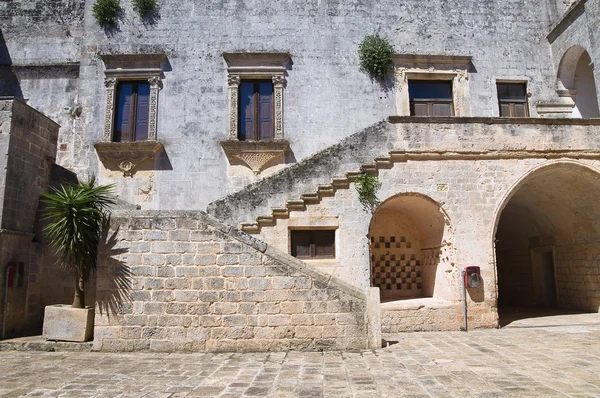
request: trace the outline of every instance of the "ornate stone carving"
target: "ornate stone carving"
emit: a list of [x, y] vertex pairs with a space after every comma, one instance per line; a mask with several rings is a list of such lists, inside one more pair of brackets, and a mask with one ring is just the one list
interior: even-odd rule
[[229, 88], [229, 139], [232, 140], [238, 140], [238, 101], [239, 85], [230, 85]]
[[117, 80], [116, 78], [106, 78], [104, 82], [106, 89], [106, 107], [104, 127], [104, 141], [111, 141], [112, 135], [113, 124], [114, 116], [115, 110], [114, 112], [115, 95]]
[[220, 142], [230, 162], [233, 160], [238, 160], [248, 167], [257, 175], [261, 172], [266, 165], [276, 159], [284, 159], [286, 153], [289, 148], [289, 143], [283, 140], [275, 141], [234, 141], [229, 140]]
[[[290, 58], [289, 54], [285, 53], [224, 53], [223, 56], [228, 65], [229, 109], [229, 129], [228, 140], [238, 140], [239, 98], [239, 85], [243, 79], [260, 79], [271, 78], [274, 86], [274, 140], [283, 140], [284, 136], [283, 119], [283, 91], [285, 83], [286, 64]], [[258, 161], [252, 160], [246, 156], [248, 162], [256, 163]], [[260, 159], [265, 158], [261, 154]]]
[[285, 84], [286, 80], [284, 76], [282, 75], [276, 75], [272, 77], [272, 81], [275, 86], [282, 86]]
[[147, 80], [150, 85], [150, 97], [149, 101], [150, 105], [148, 127], [148, 141], [156, 141], [157, 137], [157, 119], [158, 93], [162, 86], [162, 81], [161, 77], [162, 73], [161, 65], [165, 58], [165, 54], [105, 54], [101, 56], [105, 63], [106, 68], [105, 73], [105, 84], [107, 92], [106, 99], [106, 107], [103, 142], [112, 142], [113, 127], [116, 110], [116, 91], [119, 80]]
[[[274, 98], [275, 112], [274, 129], [274, 140], [283, 140], [283, 84], [276, 84], [274, 88]], [[275, 77], [273, 79], [275, 82]]]
[[137, 167], [144, 161], [150, 159], [154, 159], [157, 154], [163, 150], [163, 146], [160, 142], [152, 141], [141, 141], [137, 142], [100, 142], [95, 144], [95, 148], [101, 160], [112, 162], [120, 169], [124, 176], [133, 176]]
[[228, 85], [231, 86], [239, 86], [239, 85], [241, 81], [241, 77], [236, 75], [231, 75], [229, 76], [228, 77]]

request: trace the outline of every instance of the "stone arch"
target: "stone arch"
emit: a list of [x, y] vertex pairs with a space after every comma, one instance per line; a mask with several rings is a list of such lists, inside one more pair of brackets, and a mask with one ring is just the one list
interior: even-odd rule
[[383, 301], [429, 297], [444, 299], [454, 299], [452, 280], [445, 280], [451, 276], [447, 271], [453, 266], [452, 251], [452, 229], [449, 217], [437, 202], [427, 196], [416, 193], [403, 193], [391, 197], [384, 201], [374, 213], [369, 226], [370, 270], [371, 286], [379, 287]]
[[595, 169], [579, 162], [562, 160], [549, 162], [533, 169], [519, 179], [504, 197], [495, 215], [494, 232], [494, 249], [497, 280], [497, 298], [501, 318], [503, 307], [546, 307], [598, 311], [600, 307], [600, 281], [596, 276], [600, 274], [600, 187], [600, 173]]
[[575, 104], [573, 111], [572, 116], [578, 118], [593, 118], [600, 117], [596, 85], [592, 63], [589, 53], [582, 46], [576, 45], [569, 48], [564, 54], [559, 66], [558, 75], [558, 84], [559, 92], [566, 92], [573, 100]]

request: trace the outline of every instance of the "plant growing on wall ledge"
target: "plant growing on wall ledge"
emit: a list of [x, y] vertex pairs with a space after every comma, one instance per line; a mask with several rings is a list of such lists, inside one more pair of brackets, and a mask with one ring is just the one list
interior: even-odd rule
[[49, 224], [44, 228], [44, 232], [49, 239], [58, 256], [62, 266], [74, 276], [75, 293], [72, 308], [85, 308], [85, 285], [89, 279], [91, 272], [96, 269], [98, 249], [100, 241], [102, 229], [108, 217], [110, 206], [115, 203], [112, 195], [113, 185], [95, 186], [95, 179], [93, 176], [88, 183], [66, 184], [57, 189], [53, 188], [51, 193], [44, 194], [42, 200], [46, 207], [44, 211], [44, 219]]
[[145, 19], [152, 18], [157, 12], [157, 0], [133, 0], [133, 7], [140, 17], [140, 18]]
[[367, 35], [359, 45], [358, 49], [360, 65], [361, 69], [367, 73], [373, 78], [380, 81], [384, 81], [388, 74], [392, 72], [393, 68], [393, 63], [392, 56], [394, 53], [394, 48], [388, 39], [375, 34], [376, 35]]
[[112, 27], [116, 26], [118, 21], [119, 17], [123, 10], [120, 6], [120, 0], [97, 0], [92, 9], [93, 14], [99, 24], [104, 27]]
[[363, 173], [357, 177], [354, 183], [355, 184], [355, 188], [358, 194], [360, 203], [361, 203], [366, 211], [373, 212], [379, 203], [378, 199], [376, 195], [382, 184], [379, 180], [377, 176], [374, 176], [367, 173]]

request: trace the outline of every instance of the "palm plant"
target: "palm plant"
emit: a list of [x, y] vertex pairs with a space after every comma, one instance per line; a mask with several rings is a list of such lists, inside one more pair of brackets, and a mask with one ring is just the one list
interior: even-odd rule
[[57, 253], [63, 267], [74, 274], [75, 290], [72, 308], [85, 308], [85, 285], [89, 279], [91, 272], [96, 270], [98, 249], [102, 230], [109, 213], [110, 206], [114, 204], [114, 199], [112, 195], [114, 185], [95, 186], [95, 178], [93, 177], [87, 182], [76, 184], [65, 184], [58, 188], [53, 188], [51, 193], [44, 194], [42, 200], [46, 206], [43, 219], [49, 223], [43, 230]]

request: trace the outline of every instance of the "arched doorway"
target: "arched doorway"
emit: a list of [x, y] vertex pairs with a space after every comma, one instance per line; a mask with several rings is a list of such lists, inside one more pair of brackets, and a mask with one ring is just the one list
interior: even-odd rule
[[495, 241], [498, 290], [498, 306], [501, 325], [506, 324], [506, 318], [514, 317], [519, 308], [552, 309], [568, 309], [598, 312], [600, 301], [600, 175], [587, 167], [573, 163], [560, 162], [535, 171], [523, 179], [506, 202], [497, 222]]
[[600, 117], [596, 85], [592, 63], [589, 53], [582, 46], [572, 46], [564, 55], [561, 61], [558, 74], [559, 88], [568, 90], [569, 94], [575, 103], [573, 110], [572, 118], [596, 118]]
[[450, 254], [450, 230], [448, 218], [442, 211], [437, 203], [431, 199], [419, 194], [403, 194], [390, 198], [378, 207], [372, 219], [369, 231], [371, 262], [371, 285], [380, 288], [382, 302], [398, 300], [431, 297], [443, 299], [453, 299], [453, 289], [446, 279], [447, 271], [451, 266]]

